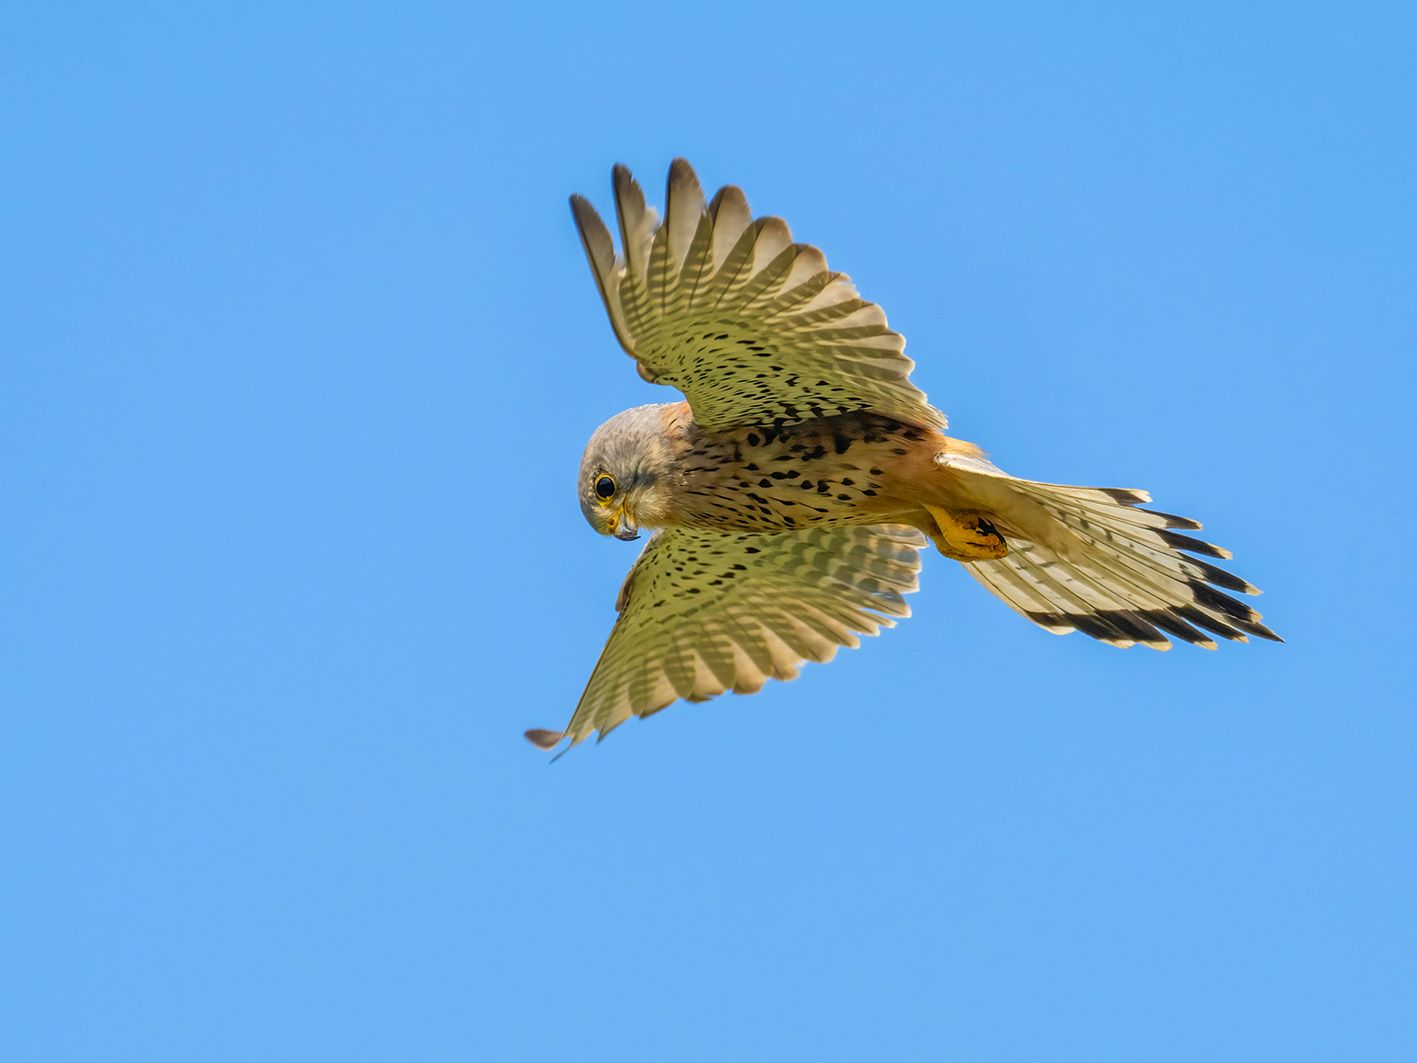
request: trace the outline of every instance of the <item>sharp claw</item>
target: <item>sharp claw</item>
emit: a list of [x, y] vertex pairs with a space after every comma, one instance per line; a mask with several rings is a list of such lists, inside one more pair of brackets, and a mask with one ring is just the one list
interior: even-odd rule
[[996, 560], [1008, 555], [1008, 543], [991, 521], [977, 513], [955, 514], [941, 508], [925, 506], [934, 517], [938, 528], [938, 534], [932, 537], [941, 554], [965, 563], [984, 560]]

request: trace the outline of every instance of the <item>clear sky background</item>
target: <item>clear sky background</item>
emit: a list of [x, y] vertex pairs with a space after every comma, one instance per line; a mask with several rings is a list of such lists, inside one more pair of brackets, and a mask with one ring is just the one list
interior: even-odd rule
[[[1416, 1058], [1417, 734], [1412, 693], [1413, 357], [1417, 342], [1417, 23], [1407, 6], [1284, 3], [1132, 10], [1137, 5], [582, 5], [519, 13], [464, 4], [26, 4], [8, 10], [0, 54], [0, 1059], [71, 1060], [1410, 1060]], [[565, 723], [611, 623], [614, 594], [638, 548], [593, 536], [576, 509], [575, 468], [590, 430], [624, 406], [674, 397], [639, 381], [607, 326], [564, 204], [578, 190], [607, 208], [610, 165], [630, 163], [656, 200], [676, 153], [822, 247], [905, 332], [929, 395], [1010, 471], [1043, 479], [1144, 487], [1230, 549], [1286, 644], [1126, 652], [1033, 629], [941, 557], [928, 557], [913, 620], [793, 683], [639, 720], [551, 765], [520, 731]]]

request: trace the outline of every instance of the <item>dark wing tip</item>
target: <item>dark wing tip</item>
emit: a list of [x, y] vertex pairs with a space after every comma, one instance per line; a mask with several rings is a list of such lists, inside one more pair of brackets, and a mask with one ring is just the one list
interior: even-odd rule
[[628, 196], [633, 196], [638, 203], [643, 204], [643, 193], [629, 168], [624, 163], [616, 163], [612, 169], [612, 185], [617, 201], [622, 200]]
[[548, 751], [555, 747], [565, 736], [564, 732], [557, 732], [544, 729], [531, 729], [524, 732], [525, 738], [541, 750]]
[[588, 198], [576, 192], [569, 197], [569, 203], [573, 217], [579, 229], [583, 234], [589, 231], [599, 231], [605, 229], [604, 224], [595, 208]]
[[725, 202], [731, 200], [736, 206], [740, 206], [743, 213], [752, 217], [746, 196], [741, 187], [734, 185], [726, 185], [719, 188], [709, 203], [708, 210], [712, 219], [716, 222]]

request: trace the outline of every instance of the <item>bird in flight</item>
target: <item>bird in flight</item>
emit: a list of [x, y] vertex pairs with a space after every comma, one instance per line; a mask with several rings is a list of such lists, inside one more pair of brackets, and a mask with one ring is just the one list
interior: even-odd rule
[[1054, 634], [1078, 631], [1114, 646], [1170, 649], [1172, 638], [1214, 650], [1215, 638], [1280, 640], [1253, 609], [1224, 591], [1257, 594], [1257, 588], [1202, 558], [1227, 559], [1229, 552], [1189, 535], [1200, 523], [1143, 507], [1151, 498], [1142, 490], [1058, 485], [1014, 478], [991, 463], [977, 445], [945, 435], [947, 419], [908, 378], [913, 365], [880, 307], [861, 298], [847, 275], [829, 270], [820, 250], [795, 241], [777, 217], [753, 218], [742, 190], [728, 185], [707, 202], [693, 169], [681, 158], [671, 163], [662, 222], [625, 166], [612, 171], [621, 250], [589, 201], [573, 195], [571, 211], [616, 336], [644, 379], [678, 388], [688, 401], [641, 406], [613, 416], [594, 432], [582, 457], [578, 486], [581, 511], [595, 531], [627, 541], [654, 530], [618, 595], [616, 624], [565, 729], [527, 731], [527, 738], [542, 749], [606, 734], [630, 717], [651, 715], [678, 700], [702, 701], [728, 691], [754, 693], [769, 679], [791, 680], [805, 661], [823, 662], [910, 613], [903, 596], [916, 589], [921, 551], [928, 543], [1031, 622]]

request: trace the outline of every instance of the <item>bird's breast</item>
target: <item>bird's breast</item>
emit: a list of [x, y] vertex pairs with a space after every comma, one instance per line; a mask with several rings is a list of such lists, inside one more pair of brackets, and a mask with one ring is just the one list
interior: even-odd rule
[[756, 427], [711, 432], [692, 426], [684, 434], [675, 454], [675, 504], [685, 526], [743, 531], [785, 531], [812, 526], [893, 522], [910, 508], [893, 488], [894, 473], [915, 449], [926, 443], [927, 431], [875, 415], [852, 414], [783, 427]]

